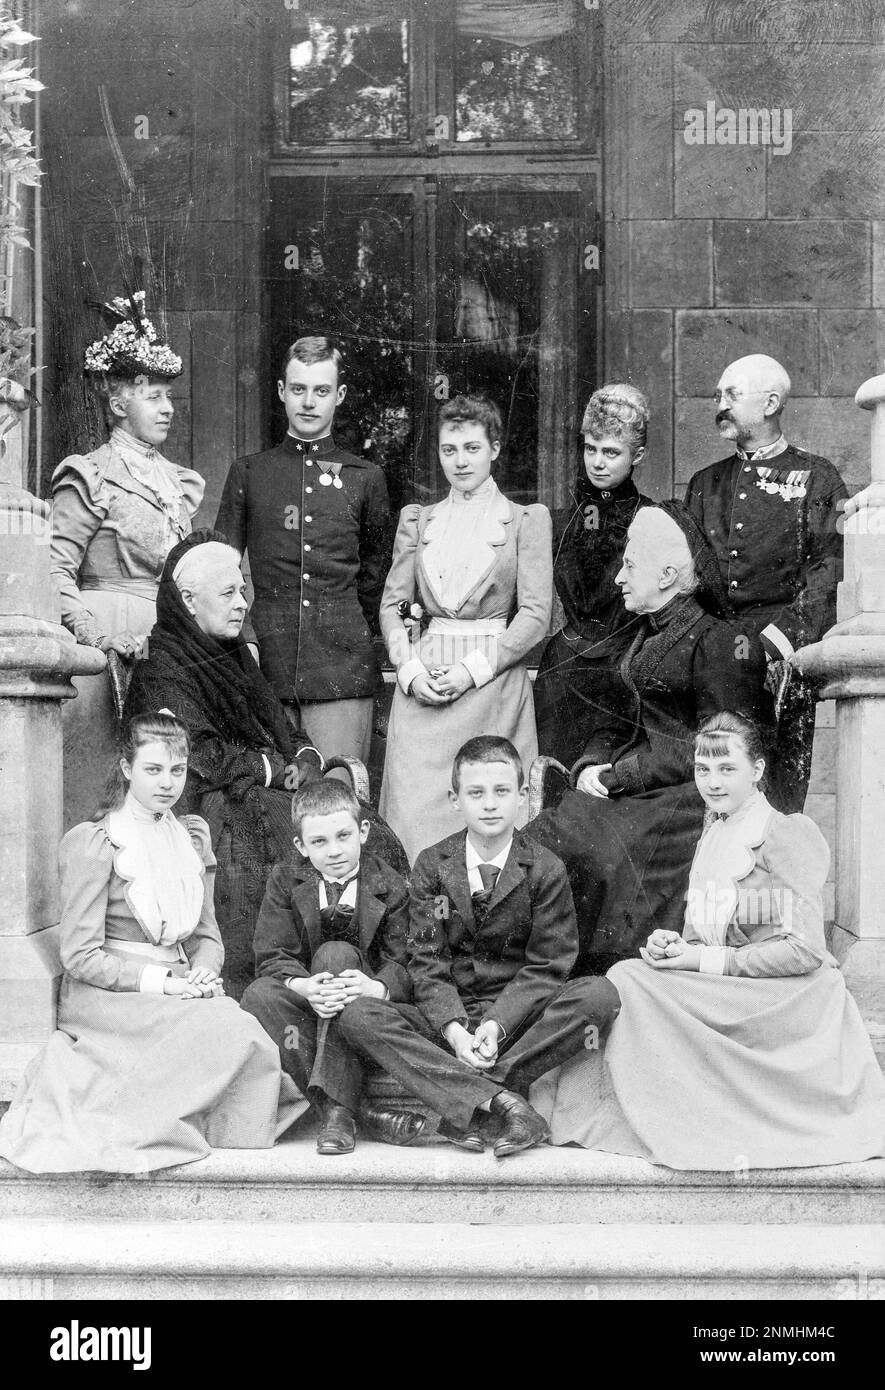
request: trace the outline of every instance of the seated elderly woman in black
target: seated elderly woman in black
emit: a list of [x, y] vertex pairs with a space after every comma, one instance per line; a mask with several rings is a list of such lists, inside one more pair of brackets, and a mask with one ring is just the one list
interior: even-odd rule
[[577, 910], [580, 944], [575, 974], [602, 973], [617, 960], [634, 955], [654, 928], [679, 930], [684, 916], [684, 895], [695, 845], [702, 830], [704, 808], [696, 794], [693, 772], [695, 730], [704, 719], [725, 708], [739, 709], [765, 732], [773, 728], [772, 702], [764, 687], [766, 664], [764, 651], [752, 634], [723, 619], [724, 593], [715, 557], [698, 525], [680, 502], [641, 506], [628, 530], [623, 563], [616, 577], [627, 610], [642, 620], [622, 661], [606, 708], [571, 774], [572, 786], [556, 807], [545, 810], [526, 827], [532, 837], [558, 854], [566, 863]]
[[[321, 776], [324, 761], [301, 729], [294, 727], [240, 635], [247, 609], [239, 554], [220, 533], [198, 529], [170, 551], [160, 579], [156, 624], [149, 634], [143, 660], [136, 662], [124, 712], [126, 719], [148, 710], [169, 709], [188, 729], [192, 745], [183, 808], [206, 818], [218, 864], [215, 905], [225, 947], [225, 985], [236, 999], [254, 976], [252, 946], [253, 933], [270, 868], [294, 854], [291, 815], [292, 792]], [[401, 872], [409, 870], [401, 844], [370, 807], [364, 810], [372, 825], [368, 848]]]

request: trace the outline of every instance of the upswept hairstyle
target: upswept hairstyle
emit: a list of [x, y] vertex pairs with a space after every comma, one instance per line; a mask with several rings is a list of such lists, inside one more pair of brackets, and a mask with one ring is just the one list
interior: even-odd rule
[[452, 770], [452, 788], [457, 793], [459, 789], [461, 769], [465, 763], [480, 763], [507, 762], [516, 767], [518, 787], [522, 787], [524, 780], [524, 771], [518, 751], [510, 740], [496, 735], [478, 735], [465, 742], [455, 755]]
[[484, 396], [458, 395], [443, 404], [439, 411], [437, 419], [437, 431], [438, 435], [444, 425], [477, 423], [483, 428], [491, 444], [499, 443], [503, 433], [503, 424], [500, 410], [496, 404]]
[[603, 386], [593, 393], [586, 407], [581, 425], [581, 434], [590, 434], [597, 438], [610, 435], [628, 444], [633, 451], [646, 446], [648, 425], [650, 413], [648, 400], [643, 393], [633, 386], [625, 383], [612, 383]]
[[343, 354], [328, 336], [322, 335], [300, 337], [287, 348], [282, 361], [281, 376], [284, 381], [290, 361], [296, 360], [305, 365], [312, 365], [318, 362], [331, 361], [335, 363], [339, 384], [342, 378], [344, 361]]
[[709, 717], [699, 726], [695, 740], [695, 754], [704, 757], [722, 757], [727, 755], [729, 736], [739, 740], [749, 760], [753, 762], [765, 759], [763, 740], [756, 723], [746, 715], [729, 711], [721, 711]]
[[360, 803], [354, 792], [347, 784], [336, 778], [330, 778], [312, 783], [295, 794], [292, 801], [292, 821], [296, 838], [301, 839], [304, 818], [308, 816], [323, 816], [345, 811], [351, 815], [359, 826], [364, 818]]
[[101, 820], [108, 812], [120, 806], [125, 798], [128, 786], [120, 764], [124, 760], [131, 765], [141, 747], [152, 742], [164, 743], [171, 755], [187, 760], [190, 752], [190, 738], [186, 726], [173, 715], [166, 712], [145, 712], [130, 719], [120, 739], [118, 756], [107, 779], [102, 805], [93, 817], [95, 821]]

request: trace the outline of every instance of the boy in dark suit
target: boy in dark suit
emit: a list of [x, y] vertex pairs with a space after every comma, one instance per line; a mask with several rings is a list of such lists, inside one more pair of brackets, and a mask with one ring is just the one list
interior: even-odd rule
[[540, 1144], [548, 1134], [546, 1124], [523, 1097], [533, 1081], [587, 1046], [594, 1046], [619, 1011], [618, 993], [606, 978], [567, 980], [577, 955], [578, 939], [574, 907], [565, 869], [557, 857], [514, 828], [525, 797], [523, 770], [515, 747], [506, 739], [485, 735], [469, 740], [454, 758], [452, 796], [468, 828], [420, 853], [411, 880], [409, 963], [416, 1005], [362, 995], [351, 1003], [339, 1023], [340, 1031], [356, 1051], [375, 1060], [442, 1117], [441, 1134], [467, 1151], [483, 1152], [489, 1114], [501, 1123], [493, 1150], [499, 1158]]
[[341, 1035], [340, 1020], [357, 999], [407, 1001], [412, 992], [407, 970], [408, 892], [404, 880], [384, 862], [361, 853], [370, 829], [351, 790], [338, 780], [313, 783], [293, 798], [294, 843], [303, 861], [277, 864], [270, 874], [254, 937], [256, 980], [245, 992], [240, 1005], [255, 1015], [279, 1047], [282, 1067], [317, 1107], [322, 1117], [316, 1151], [326, 1155], [351, 1152], [355, 1146], [355, 1113], [374, 1137], [398, 1144], [413, 1142], [425, 1126], [425, 1117], [409, 1112], [387, 1112], [361, 1103], [362, 1065]]

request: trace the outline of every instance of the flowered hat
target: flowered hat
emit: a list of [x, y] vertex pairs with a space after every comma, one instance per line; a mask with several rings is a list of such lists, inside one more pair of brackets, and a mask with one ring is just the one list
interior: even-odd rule
[[131, 295], [117, 297], [110, 302], [99, 307], [106, 313], [119, 321], [108, 335], [92, 343], [86, 350], [84, 362], [86, 372], [98, 376], [107, 376], [131, 379], [143, 375], [153, 378], [170, 380], [181, 374], [183, 360], [166, 344], [158, 341], [156, 329], [145, 315], [145, 291], [138, 291]]

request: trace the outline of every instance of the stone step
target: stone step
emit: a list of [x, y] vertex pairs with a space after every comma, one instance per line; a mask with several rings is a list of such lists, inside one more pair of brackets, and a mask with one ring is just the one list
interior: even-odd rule
[[565, 1224], [493, 1227], [447, 1222], [432, 1226], [405, 1223], [276, 1221], [260, 1224], [235, 1220], [58, 1222], [27, 1219], [4, 1221], [0, 1249], [0, 1296], [55, 1299], [478, 1299], [688, 1299], [784, 1299], [881, 1297], [885, 1289], [885, 1226], [682, 1224]]
[[749, 1225], [756, 1223], [860, 1224], [885, 1221], [885, 1160], [835, 1167], [726, 1173], [678, 1172], [650, 1165], [641, 1160], [569, 1148], [543, 1148], [499, 1162], [491, 1153], [471, 1155], [439, 1142], [405, 1149], [362, 1141], [351, 1156], [319, 1157], [310, 1136], [285, 1141], [268, 1151], [217, 1150], [204, 1160], [155, 1173], [129, 1176], [62, 1174], [31, 1176], [0, 1160], [0, 1214], [7, 1217], [85, 1221], [146, 1219], [172, 1221], [235, 1219], [246, 1222], [352, 1222], [469, 1223], [524, 1226], [566, 1222], [675, 1224], [686, 1223]]

